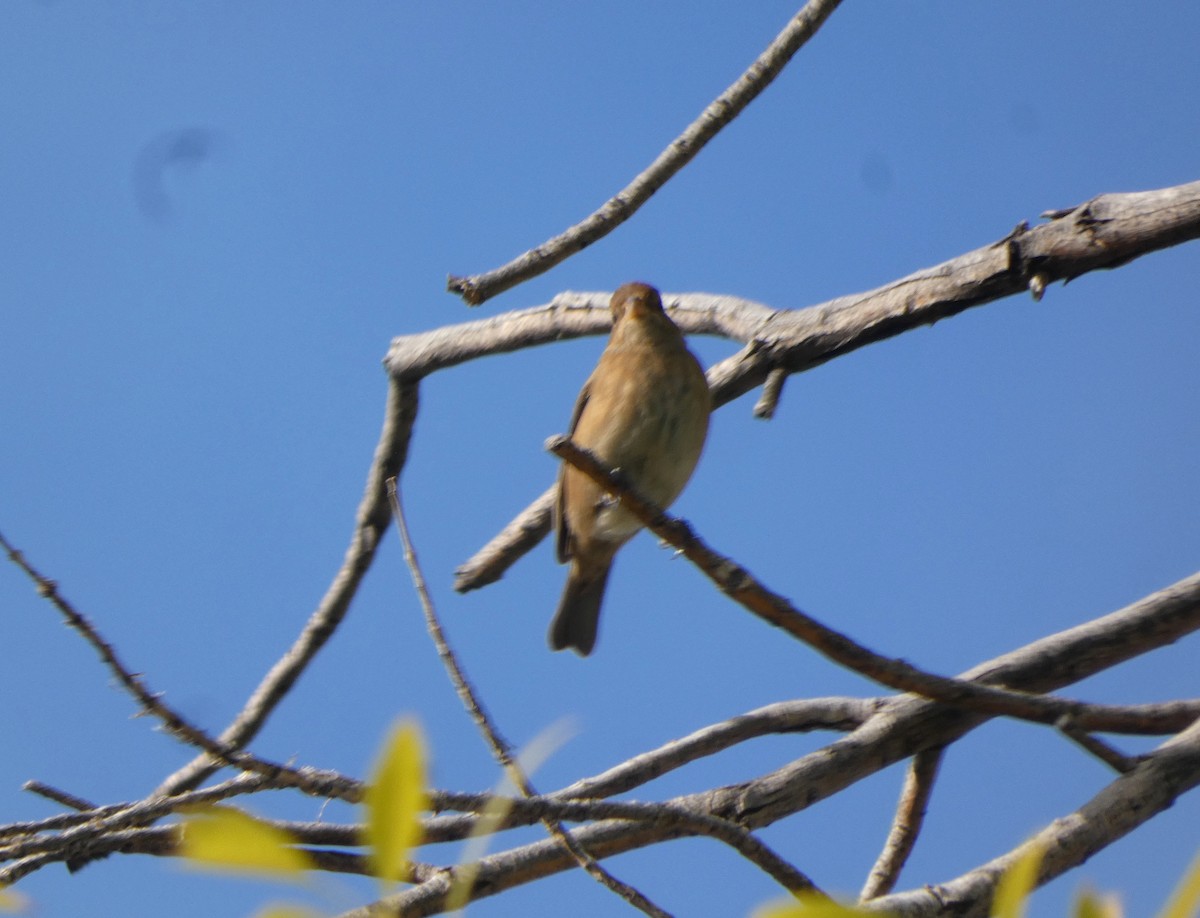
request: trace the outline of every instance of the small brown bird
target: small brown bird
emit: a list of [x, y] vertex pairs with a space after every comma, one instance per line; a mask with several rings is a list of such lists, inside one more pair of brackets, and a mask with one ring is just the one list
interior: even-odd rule
[[[570, 426], [570, 439], [622, 473], [638, 492], [664, 508], [680, 494], [697, 464], [706, 436], [712, 402], [703, 368], [687, 348], [681, 332], [663, 310], [659, 291], [643, 283], [628, 283], [616, 290], [611, 300], [613, 325], [609, 342], [578, 398]], [[642, 527], [636, 518], [619, 506], [619, 502], [581, 472], [565, 464], [560, 471], [554, 517], [557, 532], [556, 549], [559, 563], [571, 561], [567, 582], [548, 636], [552, 650], [571, 648], [586, 657], [595, 645], [601, 603], [615, 553]]]

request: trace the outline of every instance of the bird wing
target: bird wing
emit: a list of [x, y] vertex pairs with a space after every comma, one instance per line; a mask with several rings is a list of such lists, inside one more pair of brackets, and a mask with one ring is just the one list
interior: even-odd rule
[[[564, 563], [570, 559], [569, 534], [564, 507], [565, 501], [564, 490], [566, 463], [562, 463], [559, 470], [553, 517], [554, 526], [556, 531], [556, 555], [559, 563]], [[568, 436], [572, 436], [577, 428], [579, 420], [589, 399], [591, 384], [590, 378], [582, 388], [577, 399], [569, 425]]]

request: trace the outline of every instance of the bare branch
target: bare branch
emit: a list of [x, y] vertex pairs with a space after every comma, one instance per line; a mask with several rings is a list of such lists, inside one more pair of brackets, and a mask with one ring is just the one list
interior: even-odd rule
[[[506, 740], [502, 738], [446, 638], [417, 559], [402, 506], [396, 479], [391, 477], [387, 482], [389, 504], [399, 532], [406, 561], [425, 616], [426, 624], [439, 656], [464, 706], [487, 742], [494, 756], [513, 784], [528, 799], [539, 795]], [[620, 880], [598, 864], [592, 856], [554, 818], [543, 818], [543, 823], [551, 835], [587, 873], [604, 886], [646, 914], [663, 918], [669, 918], [669, 914], [653, 903], [640, 891]]]
[[[63, 861], [78, 864], [111, 851], [107, 846], [112, 835], [127, 829], [143, 827], [177, 811], [184, 806], [215, 802], [263, 788], [267, 782], [261, 776], [244, 774], [224, 784], [170, 798], [152, 796], [137, 802], [43, 821], [29, 826], [30, 831], [23, 832], [17, 827], [5, 827], [0, 836], [15, 839], [0, 847], [0, 861], [16, 861], [0, 871], [0, 884], [7, 885], [48, 863]], [[46, 831], [52, 825], [63, 828], [57, 831]]]
[[[987, 717], [910, 696], [900, 696], [886, 703], [881, 710], [849, 735], [774, 771], [750, 781], [671, 799], [672, 805], [724, 818], [753, 829], [774, 823], [835, 794], [859, 780], [926, 749], [943, 747], [986, 721]], [[1032, 692], [1048, 691], [1081, 680], [1151, 649], [1171, 643], [1191, 630], [1194, 601], [1190, 613], [1178, 603], [1184, 595], [1197, 589], [1199, 578], [1190, 578], [1116, 612], [1038, 641], [973, 668], [960, 678], [975, 680], [987, 679]], [[517, 847], [479, 861], [477, 895], [493, 894], [575, 866], [556, 844], [548, 841]], [[596, 857], [607, 857], [674, 838], [678, 835], [654, 826], [610, 821], [580, 828], [572, 832]], [[453, 881], [452, 876], [440, 876], [386, 900], [386, 906], [412, 916], [437, 914]], [[367, 910], [347, 912], [342, 918], [367, 918]]]
[[[248, 794], [290, 788], [295, 785], [284, 782], [275, 782], [260, 774], [245, 772], [227, 781], [198, 790], [185, 792], [169, 798], [148, 798], [144, 800], [96, 806], [83, 811], [55, 816], [29, 822], [0, 825], [0, 841], [59, 831], [92, 823], [139, 808], [153, 820], [169, 815], [184, 807], [217, 802]], [[312, 769], [301, 769], [311, 774], [324, 776], [324, 780], [345, 785], [345, 793], [339, 798], [356, 802], [361, 797], [361, 783], [332, 772], [318, 772]], [[431, 796], [447, 805], [462, 804], [468, 795], [450, 795], [435, 791]], [[0, 860], [4, 860], [13, 853], [6, 848], [0, 848]], [[156, 808], [145, 809], [153, 803]], [[476, 809], [482, 809], [482, 801]]]
[[[1026, 844], [1040, 844], [1046, 852], [1037, 881], [1040, 886], [1079, 865], [1174, 803], [1178, 796], [1200, 784], [1200, 722], [1143, 758], [1133, 770], [1120, 776], [1078, 810], [1051, 823]], [[1024, 845], [949, 882], [872, 900], [866, 907], [906, 918], [952, 914], [964, 918], [986, 918], [997, 879], [1024, 850]]]
[[883, 699], [862, 699], [835, 697], [797, 700], [770, 705], [705, 728], [653, 750], [637, 755], [598, 775], [576, 782], [551, 796], [571, 798], [598, 798], [626, 792], [683, 765], [750, 739], [767, 734], [821, 730], [848, 731], [859, 726], [880, 709]]
[[[740, 352], [710, 367], [707, 374], [715, 406], [724, 405], [776, 376], [804, 371], [864, 346], [954, 316], [966, 310], [1056, 280], [1069, 280], [1090, 271], [1116, 267], [1133, 259], [1200, 236], [1200, 182], [1149, 191], [1101, 195], [1075, 207], [1057, 212], [1053, 222], [1029, 229], [1023, 225], [996, 242], [868, 292], [847, 296], [801, 310], [775, 309], [737, 298], [698, 293], [665, 295], [664, 302], [676, 306], [671, 317], [687, 334], [716, 334], [746, 343]], [[501, 351], [523, 346], [509, 330], [510, 322], [521, 328], [523, 345], [547, 343], [562, 337], [608, 330], [598, 314], [593, 327], [578, 315], [578, 309], [605, 310], [608, 294], [567, 294], [547, 306], [395, 340], [385, 362], [393, 376], [417, 376], [491, 352], [487, 338], [494, 335]], [[549, 505], [544, 493], [480, 553], [460, 567], [454, 588], [462, 592], [493, 582], [550, 530]], [[769, 391], [759, 405], [770, 405]], [[460, 346], [453, 341], [460, 334], [465, 342]]]
[[578, 801], [536, 797], [513, 803], [530, 811], [537, 811], [540, 817], [576, 822], [614, 820], [645, 824], [670, 833], [671, 837], [690, 836], [710, 837], [727, 844], [778, 882], [786, 890], [824, 895], [807, 876], [786, 861], [746, 829], [727, 819], [715, 817], [691, 807], [683, 807], [672, 802], [656, 803], [613, 801]]
[[762, 393], [753, 410], [753, 415], [757, 418], [768, 420], [772, 419], [777, 408], [788, 373], [781, 368], [775, 368], [769, 372], [765, 381]]
[[1068, 281], [1091, 271], [1115, 268], [1143, 255], [1200, 237], [1200, 182], [1141, 192], [1102, 194], [1065, 212], [1058, 220], [1029, 229], [1023, 226], [998, 241], [863, 294], [842, 297], [808, 309], [778, 311], [755, 335], [756, 346], [709, 369], [715, 404], [722, 404], [762, 384], [771, 370], [780, 366], [793, 373], [809, 369], [850, 351], [1028, 289], [1031, 277], [1040, 277], [1042, 285], [1058, 280]]
[[[543, 797], [523, 802], [557, 818], [576, 820], [608, 819], [603, 825], [622, 824], [653, 833], [658, 841], [687, 836], [711, 837], [728, 844], [791, 892], [805, 892], [819, 896], [825, 896], [805, 874], [796, 869], [749, 832], [729, 820], [712, 816], [695, 807], [674, 801], [663, 804], [553, 801]], [[477, 879], [475, 898], [490, 896], [515, 884], [509, 868], [516, 857], [526, 861], [520, 882], [528, 882], [560, 870], [571, 862], [554, 842], [541, 842], [431, 876], [417, 887], [423, 891], [415, 909], [410, 899], [411, 890], [345, 913], [340, 918], [364, 918], [381, 914], [423, 915], [436, 914], [444, 909], [445, 899], [461, 871], [470, 870]], [[540, 856], [549, 851], [559, 860], [537, 862]], [[497, 863], [505, 864], [506, 877], [494, 868]], [[508, 881], [500, 886], [498, 876]]]
[[[385, 484], [386, 480], [397, 475], [404, 464], [418, 407], [418, 386], [416, 382], [401, 383], [393, 379], [390, 385], [383, 428], [367, 478], [365, 493], [357, 511], [355, 527], [343, 562], [321, 602], [294, 643], [269, 671], [243, 708], [217, 740], [224, 748], [237, 749], [250, 742], [336, 629], [346, 614], [361, 582], [371, 564], [390, 519]], [[202, 755], [166, 779], [156, 792], [169, 795], [195, 787], [216, 769], [211, 756]]]
[[887, 840], [860, 894], [860, 900], [864, 901], [891, 892], [913, 848], [922, 827], [928, 804], [944, 753], [944, 747], [920, 751], [913, 759], [907, 772], [900, 799]]
[[[715, 754], [742, 742], [765, 735], [820, 730], [848, 731], [862, 724], [885, 704], [884, 699], [832, 697], [775, 703], [706, 727], [650, 751], [636, 755], [596, 776], [583, 779], [541, 798], [548, 801], [599, 799], [626, 792], [698, 759]], [[424, 823], [426, 843], [435, 843], [461, 840], [469, 835], [476, 825], [475, 815], [454, 814], [433, 817]], [[504, 824], [505, 828], [531, 824], [538, 819], [537, 810], [525, 805], [524, 801], [515, 801]], [[489, 799], [485, 794], [472, 800], [441, 798], [438, 809], [461, 809], [473, 813], [481, 812]]]
[[0, 543], [10, 558], [36, 585], [39, 593], [57, 608], [70, 626], [93, 647], [120, 684], [134, 697], [144, 712], [157, 718], [173, 736], [204, 751], [216, 761], [261, 775], [278, 786], [292, 786], [315, 796], [342, 796], [348, 793], [356, 798], [359, 790], [356, 784], [338, 776], [330, 780], [328, 775], [295, 768], [246, 754], [212, 738], [164, 702], [159, 694], [151, 691], [142, 677], [133, 673], [120, 659], [114, 647], [99, 633], [98, 629], [59, 592], [57, 584], [37, 571], [1, 534]]
[[[547, 448], [618, 497], [623, 507], [639, 519], [641, 523], [688, 558], [726, 594], [752, 613], [808, 645], [829, 659], [886, 686], [971, 710], [1052, 724], [1066, 717], [1082, 729], [1105, 730], [1127, 722], [1127, 710], [1118, 706], [1098, 705], [1013, 691], [924, 672], [904, 661], [879, 655], [795, 608], [786, 597], [769, 590], [738, 564], [710, 549], [684, 521], [670, 516], [635, 491], [622, 477], [564, 436], [547, 440]], [[1192, 619], [1191, 629], [1200, 628], [1200, 572], [1188, 579], [1180, 597], [1183, 612]]]
[[[773, 733], [855, 729], [888, 704], [886, 699], [825, 698], [777, 703], [701, 729], [688, 736], [665, 744], [657, 749], [636, 755], [606, 771], [539, 798], [545, 800], [602, 798], [631, 790], [702, 757], [714, 754], [746, 740]], [[428, 844], [458, 841], [467, 837], [476, 825], [476, 813], [482, 812], [490, 798], [487, 794], [466, 795], [437, 792], [436, 810], [461, 810], [459, 814], [434, 816], [424, 822], [425, 839]], [[525, 806], [524, 801], [515, 801], [504, 828], [533, 824], [539, 818], [537, 809]], [[1154, 733], [1173, 733], [1182, 730], [1200, 717], [1200, 702], [1178, 707], [1178, 720], [1168, 729], [1155, 729]]]
[[797, 51], [810, 39], [839, 4], [841, 0], [809, 0], [742, 76], [711, 103], [691, 125], [658, 156], [650, 166], [588, 218], [502, 267], [480, 275], [448, 278], [448, 290], [459, 294], [471, 306], [479, 305], [488, 298], [547, 271], [570, 256], [606, 235], [630, 217], [660, 188], [688, 162], [724, 127], [770, 84]]
[[40, 781], [30, 780], [23, 784], [22, 789], [46, 798], [72, 809], [79, 811], [91, 811], [96, 809], [97, 805], [61, 789], [46, 784]]
[[461, 593], [480, 588], [499, 579], [508, 568], [539, 543], [548, 533], [551, 526], [552, 510], [557, 486], [551, 486], [506, 526], [470, 559], [455, 570], [454, 590]]
[[1106, 742], [1080, 728], [1072, 722], [1070, 718], [1063, 718], [1056, 725], [1062, 734], [1118, 772], [1123, 774], [1133, 770], [1140, 758], [1125, 755]]
[[[577, 804], [551, 804], [557, 808], [561, 807], [562, 818], [598, 820], [603, 819], [620, 819], [644, 821], [664, 829], [683, 829], [688, 835], [708, 836], [728, 844], [774, 879], [788, 892], [824, 895], [809, 878], [782, 858], [749, 832], [731, 821], [696, 812], [671, 804], [616, 803], [610, 802], [586, 802]], [[567, 815], [576, 810], [578, 816]]]
[[[383, 364], [390, 375], [399, 380], [418, 380], [433, 373], [477, 359], [554, 342], [607, 333], [611, 327], [611, 291], [578, 292], [568, 291], [557, 294], [550, 303], [480, 319], [393, 338]], [[711, 335], [748, 342], [778, 311], [763, 304], [739, 297], [696, 292], [662, 294], [664, 307], [676, 325], [687, 334]]]

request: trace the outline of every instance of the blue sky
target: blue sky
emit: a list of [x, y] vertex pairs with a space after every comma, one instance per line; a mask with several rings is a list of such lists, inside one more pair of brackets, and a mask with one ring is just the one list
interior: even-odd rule
[[[793, 309], [869, 288], [1000, 238], [1019, 222], [1104, 192], [1156, 188], [1197, 179], [1200, 8], [1193, 4], [847, 3], [763, 96], [622, 229], [554, 270], [471, 311], [444, 290], [445, 276], [491, 269], [575, 222], [625, 184], [751, 62], [794, 12], [792, 4], [275, 3], [11, 0], [0, 6], [0, 455], [0, 527], [179, 709], [219, 730], [305, 622], [341, 561], [382, 417], [386, 381], [379, 365], [391, 337], [544, 303], [560, 290], [607, 290], [636, 277], [672, 291], [726, 292]], [[774, 421], [752, 420], [753, 393], [717, 413], [698, 473], [676, 507], [707, 539], [806, 610], [878, 650], [947, 674], [1122, 606], [1194, 572], [1200, 551], [1200, 435], [1195, 424], [1198, 247], [1193, 243], [1048, 290], [1042, 303], [1015, 297], [863, 350], [790, 380]], [[535, 778], [549, 790], [702, 726], [777, 699], [876, 691], [750, 618], [643, 534], [618, 559], [595, 656], [551, 655], [543, 637], [565, 575], [545, 543], [486, 591], [455, 596], [451, 572], [553, 479], [543, 439], [564, 429], [577, 391], [604, 343], [597, 337], [479, 361], [428, 379], [403, 487], [417, 547], [449, 633], [506, 735], [519, 745], [566, 717], [577, 732]], [[140, 718], [97, 661], [10, 565], [0, 566], [1, 822], [51, 815], [52, 805], [19, 790], [32, 777], [103, 803], [138, 798], [191, 756]], [[455, 699], [426, 636], [395, 540], [389, 538], [349, 618], [254, 747], [264, 755], [361, 774], [397, 714], [417, 715], [430, 736], [438, 786], [474, 791], [494, 784], [497, 771]], [[996, 722], [951, 751], [904, 886], [950, 879], [1081, 804], [1111, 779], [1100, 765], [1041, 728]], [[116, 856], [72, 876], [53, 866], [23, 884], [43, 915], [248, 915], [277, 890], [244, 881], [193, 876], [170, 861]], [[895, 768], [763, 834], [826, 889], [856, 892], [885, 834], [902, 773]], [[1055, 915], [1083, 880], [1123, 892], [1131, 915], [1151, 913], [1200, 844], [1200, 804], [1193, 796], [1036, 898], [1033, 915]], [[689, 840], [609, 865], [677, 915], [733, 916], [776, 894], [770, 882], [714, 843]], [[1195, 695], [1195, 638], [1071, 690], [1092, 700], [1149, 701]], [[626, 913], [612, 896], [576, 872], [472, 907], [472, 915]], [[767, 739], [642, 791], [646, 799], [747, 778], [817, 747], [822, 736]], [[263, 798], [260, 812], [317, 819], [314, 802]], [[706, 364], [734, 352], [735, 344], [709, 338], [692, 344]], [[370, 898], [370, 885], [345, 883], [335, 908]]]

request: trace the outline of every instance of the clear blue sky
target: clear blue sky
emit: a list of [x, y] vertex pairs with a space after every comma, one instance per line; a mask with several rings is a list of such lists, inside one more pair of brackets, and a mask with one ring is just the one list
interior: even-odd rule
[[[306, 620], [341, 561], [381, 420], [386, 384], [379, 364], [391, 337], [543, 303], [559, 290], [605, 290], [636, 277], [671, 291], [727, 292], [794, 309], [877, 285], [997, 239], [1019, 222], [1104, 192], [1155, 188], [1200, 178], [1200, 7], [1192, 3], [846, 3], [771, 89], [620, 231], [550, 273], [471, 311], [443, 291], [446, 274], [488, 270], [578, 220], [628, 181], [759, 53], [794, 11], [794, 3], [282, 3], [8, 0], [0, 8], [0, 528], [75, 601], [169, 701], [212, 730], [222, 727]], [[752, 394], [718, 412], [698, 474], [675, 508], [707, 538], [808, 611], [881, 651], [947, 674], [1117, 608], [1195, 571], [1200, 553], [1200, 436], [1196, 431], [1199, 247], [1193, 243], [1029, 297], [1005, 300], [791, 378], [774, 422], [752, 420]], [[564, 577], [546, 543], [484, 592], [452, 593], [451, 572], [553, 479], [542, 439], [565, 428], [576, 393], [603, 344], [595, 338], [481, 361], [428, 379], [404, 485], [415, 540], [451, 637], [509, 739], [521, 744], [566, 716], [578, 732], [536, 776], [547, 790], [739, 711], [786, 698], [876, 691], [751, 618], [643, 534], [624, 551], [613, 574], [597, 654], [585, 661], [546, 650], [544, 633]], [[32, 777], [103, 803], [140, 797], [191, 754], [140, 718], [94, 657], [10, 565], [0, 565], [0, 822], [51, 815], [53, 806], [19, 790]], [[417, 715], [430, 735], [439, 787], [490, 787], [497, 774], [439, 668], [391, 536], [350, 617], [254, 747], [265, 755], [361, 774], [397, 714]], [[905, 887], [954, 877], [1078, 806], [1112, 778], [1098, 763], [1040, 728], [992, 723], [950, 753]], [[117, 856], [70, 877], [56, 865], [23, 884], [43, 915], [247, 915], [278, 891], [235, 879], [195, 877], [171, 861]], [[826, 889], [856, 892], [885, 834], [902, 773], [898, 767], [763, 834]], [[735, 916], [776, 893], [766, 878], [714, 843], [694, 840], [610, 862], [612, 869], [680, 916]], [[1124, 893], [1131, 916], [1151, 913], [1200, 844], [1200, 801], [1194, 796], [1037, 898], [1034, 915], [1056, 915], [1082, 880]], [[1071, 691], [1090, 700], [1147, 701], [1195, 695], [1195, 638]], [[472, 907], [472, 915], [627, 914], [622, 904], [575, 872]], [[822, 736], [767, 740], [638, 792], [645, 799], [752, 777], [816, 747]], [[262, 798], [259, 811], [317, 819], [314, 802]], [[734, 352], [731, 342], [695, 340], [706, 364]], [[335, 907], [369, 899], [370, 885], [346, 884]]]

